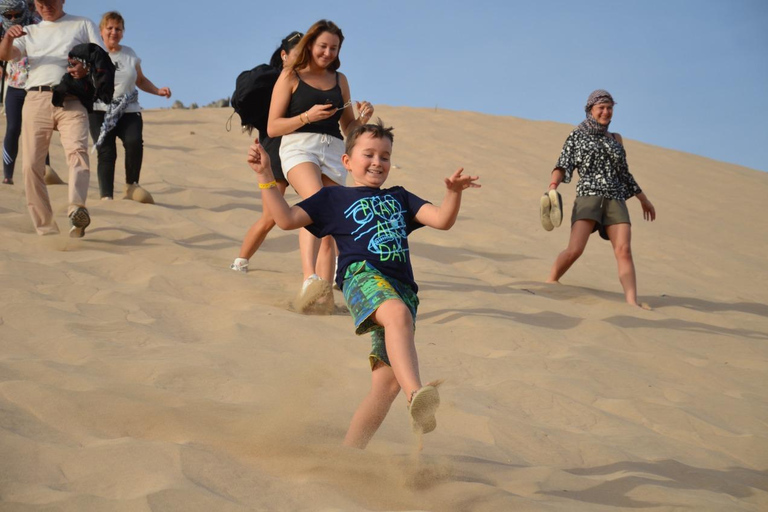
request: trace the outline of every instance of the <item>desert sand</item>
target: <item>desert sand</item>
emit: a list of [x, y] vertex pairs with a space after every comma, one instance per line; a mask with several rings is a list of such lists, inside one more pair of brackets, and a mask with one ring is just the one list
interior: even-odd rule
[[[245, 163], [249, 135], [224, 129], [230, 109], [146, 111], [143, 183], [157, 204], [99, 201], [94, 156], [89, 205], [93, 221], [82, 240], [66, 236], [66, 186], [48, 187], [62, 235], [37, 237], [26, 210], [20, 165], [14, 186], [0, 188], [0, 511], [206, 512], [211, 511], [605, 511], [639, 509], [654, 511], [768, 511], [768, 223], [766, 216], [768, 174], [634, 141], [624, 132], [631, 170], [656, 207], [657, 222], [644, 222], [638, 200], [630, 200], [640, 300], [653, 306], [650, 312], [625, 305], [610, 245], [593, 235], [584, 255], [556, 286], [544, 284], [554, 257], [566, 246], [574, 184], [561, 186], [567, 218], [562, 227], [545, 233], [538, 220], [538, 201], [571, 125], [451, 111], [378, 106], [375, 113], [397, 129], [390, 183], [437, 202], [443, 198], [443, 178], [460, 166], [481, 177], [482, 189], [466, 191], [459, 220], [450, 232], [421, 229], [410, 238], [421, 301], [416, 336], [424, 380], [444, 379], [437, 431], [424, 437], [423, 451], [410, 431], [404, 397], [398, 400], [366, 452], [340, 447], [349, 419], [369, 386], [368, 337], [356, 337], [338, 291], [334, 316], [304, 316], [291, 311], [291, 301], [301, 282], [296, 232], [273, 231], [251, 261], [248, 275], [228, 270], [244, 234], [262, 208], [255, 175]], [[53, 166], [67, 180], [63, 152], [55, 136], [52, 148]], [[621, 132], [621, 112], [612, 126]]]

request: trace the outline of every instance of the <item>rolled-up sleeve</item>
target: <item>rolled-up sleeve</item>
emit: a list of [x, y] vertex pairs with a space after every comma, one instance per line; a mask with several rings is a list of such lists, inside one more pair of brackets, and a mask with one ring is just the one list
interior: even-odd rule
[[555, 167], [563, 170], [565, 175], [563, 181], [565, 183], [570, 183], [574, 170], [578, 167], [579, 159], [579, 149], [574, 136], [575, 132], [572, 132], [567, 138]]
[[627, 199], [643, 192], [639, 186], [630, 172], [628, 166], [626, 166], [621, 174], [621, 178], [624, 184], [629, 195]]

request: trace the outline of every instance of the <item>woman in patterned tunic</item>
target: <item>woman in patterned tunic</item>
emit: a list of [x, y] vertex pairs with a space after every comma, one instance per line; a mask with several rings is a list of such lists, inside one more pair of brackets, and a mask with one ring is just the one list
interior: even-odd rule
[[601, 237], [611, 242], [617, 262], [619, 278], [627, 303], [638, 307], [635, 270], [631, 250], [631, 227], [628, 210], [625, 201], [634, 196], [639, 199], [645, 220], [654, 221], [656, 215], [654, 207], [640, 188], [629, 171], [621, 136], [607, 131], [613, 115], [614, 100], [606, 90], [596, 90], [590, 94], [585, 109], [587, 117], [567, 138], [558, 161], [553, 171], [549, 190], [556, 190], [560, 182], [569, 183], [576, 168], [580, 174], [576, 189], [577, 194], [572, 213], [570, 238], [567, 248], [559, 254], [552, 267], [547, 283], [556, 283], [582, 254], [592, 232], [599, 231]]

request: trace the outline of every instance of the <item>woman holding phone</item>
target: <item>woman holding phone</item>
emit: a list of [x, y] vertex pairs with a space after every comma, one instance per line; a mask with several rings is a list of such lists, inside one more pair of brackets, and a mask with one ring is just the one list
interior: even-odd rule
[[[340, 28], [329, 20], [319, 20], [308, 30], [297, 46], [295, 61], [284, 69], [274, 87], [267, 130], [270, 137], [281, 137], [280, 158], [287, 180], [303, 199], [311, 196], [325, 186], [341, 186], [345, 184], [347, 172], [340, 161], [344, 151], [343, 134], [368, 121], [373, 113], [373, 106], [367, 101], [355, 103], [360, 116], [355, 120], [348, 81], [344, 74], [338, 72], [340, 65], [339, 54], [344, 37]], [[303, 228], [299, 235], [299, 241], [304, 281], [296, 305], [298, 311], [305, 312], [318, 300], [330, 294], [335, 264], [335, 245], [330, 237], [319, 240]]]

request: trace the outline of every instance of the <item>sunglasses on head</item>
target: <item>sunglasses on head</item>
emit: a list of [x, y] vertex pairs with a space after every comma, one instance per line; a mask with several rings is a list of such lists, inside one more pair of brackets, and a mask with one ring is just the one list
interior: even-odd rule
[[7, 13], [3, 13], [3, 17], [4, 17], [10, 20], [14, 19], [18, 19], [22, 18], [23, 14], [24, 13], [18, 12], [5, 12]]
[[302, 38], [303, 36], [303, 34], [299, 32], [296, 33], [287, 39], [288, 44], [289, 43], [291, 43], [294, 41]]

